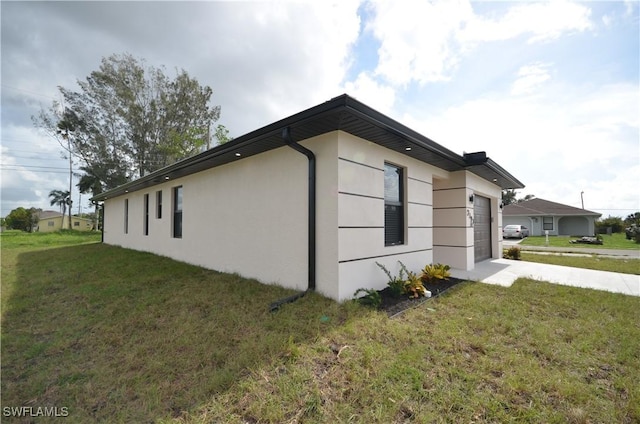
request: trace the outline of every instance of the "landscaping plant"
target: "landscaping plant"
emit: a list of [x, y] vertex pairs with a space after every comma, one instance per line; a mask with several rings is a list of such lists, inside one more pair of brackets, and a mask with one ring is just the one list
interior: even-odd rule
[[406, 267], [401, 261], [397, 261], [400, 265], [400, 270], [397, 276], [394, 277], [391, 273], [383, 264], [376, 262], [376, 265], [385, 272], [389, 280], [387, 284], [391, 291], [393, 295], [397, 297], [402, 296], [405, 292], [405, 274], [408, 274]]
[[422, 271], [420, 279], [425, 282], [435, 282], [439, 280], [447, 280], [450, 276], [450, 266], [438, 263], [436, 264], [426, 265]]
[[416, 298], [426, 296], [427, 291], [423, 284], [422, 279], [412, 272], [408, 272], [407, 280], [404, 283], [404, 292], [409, 295], [410, 298]]
[[[370, 289], [360, 288], [354, 293], [354, 297], [357, 302], [363, 305], [373, 307], [371, 308], [377, 309], [381, 306], [382, 302], [382, 298], [378, 291], [374, 289]], [[360, 293], [364, 293], [364, 296], [358, 297]]]
[[504, 251], [503, 257], [506, 259], [520, 260], [521, 258], [521, 249], [518, 247], [514, 246]]

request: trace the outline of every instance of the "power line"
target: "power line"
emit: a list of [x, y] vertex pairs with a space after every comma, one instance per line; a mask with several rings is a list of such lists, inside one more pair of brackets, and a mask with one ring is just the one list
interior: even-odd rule
[[69, 168], [63, 167], [56, 167], [44, 166], [30, 165], [10, 164], [6, 164], [0, 163], [0, 166], [4, 167], [8, 166], [12, 167], [31, 168], [35, 168], [54, 169], [61, 169], [65, 170]]

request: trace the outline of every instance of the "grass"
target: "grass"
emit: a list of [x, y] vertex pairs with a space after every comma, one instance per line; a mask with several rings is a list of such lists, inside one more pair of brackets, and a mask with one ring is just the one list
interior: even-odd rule
[[640, 275], [640, 259], [616, 258], [604, 258], [600, 255], [591, 255], [587, 257], [579, 257], [559, 254], [559, 255], [545, 255], [521, 251], [521, 257], [523, 261], [549, 264], [573, 267], [631, 274]]
[[[548, 246], [553, 247], [558, 247], [574, 249], [588, 248], [605, 249], [609, 249], [636, 250], [640, 249], [640, 245], [633, 240], [627, 240], [624, 233], [615, 233], [611, 235], [602, 235], [603, 241], [603, 245], [590, 245], [586, 244], [570, 243], [570, 240], [574, 240], [578, 237], [549, 236], [549, 242]], [[546, 236], [531, 236], [524, 239], [520, 244], [520, 246], [546, 246]]]
[[[293, 292], [227, 274], [209, 271], [153, 255], [75, 239], [62, 248], [35, 237], [35, 246], [11, 243], [18, 238], [2, 236], [2, 407], [26, 405], [68, 407], [70, 422], [183, 422], [187, 423], [374, 422], [636, 422], [640, 420], [640, 330], [638, 315], [640, 298], [548, 284], [522, 279], [509, 288], [467, 282], [394, 320], [350, 302], [341, 305], [312, 293], [272, 314], [267, 311], [270, 302]], [[2, 422], [21, 422], [5, 416]]]

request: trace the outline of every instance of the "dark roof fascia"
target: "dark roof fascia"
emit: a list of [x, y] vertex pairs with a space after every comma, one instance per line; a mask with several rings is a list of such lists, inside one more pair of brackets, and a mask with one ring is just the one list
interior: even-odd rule
[[[101, 201], [186, 176], [210, 168], [235, 161], [276, 148], [286, 146], [280, 136], [284, 127], [291, 127], [295, 137], [296, 128], [303, 129], [305, 125], [321, 121], [326, 118], [336, 118], [329, 124], [324, 123], [323, 133], [342, 129], [342, 114], [350, 115], [364, 122], [403, 140], [402, 146], [390, 142], [383, 146], [425, 162], [420, 156], [421, 152], [427, 151], [443, 160], [443, 165], [434, 165], [450, 171], [468, 169], [464, 158], [402, 124], [347, 95], [343, 94], [325, 102], [243, 135], [227, 143], [220, 145], [191, 157], [186, 158], [127, 183], [93, 197], [91, 201]], [[482, 166], [482, 170], [471, 171], [503, 188], [523, 188], [522, 183], [490, 159]], [[411, 145], [412, 151], [406, 151], [407, 143]]]
[[468, 166], [466, 169], [475, 174], [501, 187], [503, 190], [508, 189], [521, 189], [526, 186], [516, 178], [489, 157], [483, 164]]

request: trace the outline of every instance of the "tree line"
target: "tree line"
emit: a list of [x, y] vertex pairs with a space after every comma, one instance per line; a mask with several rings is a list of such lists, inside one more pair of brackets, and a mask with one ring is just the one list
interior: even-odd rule
[[211, 147], [212, 142], [223, 143], [230, 140], [229, 131], [222, 125], [214, 126], [220, 116], [221, 106], [210, 104], [213, 92], [209, 86], [203, 86], [184, 70], [176, 70], [175, 78], [169, 77], [164, 67], [153, 67], [129, 54], [116, 54], [102, 59], [99, 68], [83, 80], [77, 80], [79, 91], [58, 86], [63, 102], [54, 101], [51, 106], [32, 118], [34, 125], [56, 140], [63, 149], [65, 155], [70, 155], [80, 161], [78, 187], [81, 192], [95, 195], [142, 176]]

